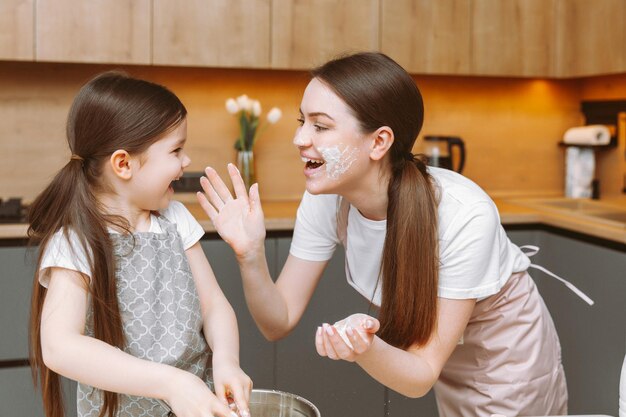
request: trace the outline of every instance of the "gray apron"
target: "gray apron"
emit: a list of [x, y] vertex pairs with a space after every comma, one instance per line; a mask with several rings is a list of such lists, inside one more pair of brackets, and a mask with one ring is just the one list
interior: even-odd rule
[[[202, 319], [199, 300], [193, 279], [180, 236], [174, 225], [161, 216], [156, 218], [163, 233], [136, 233], [131, 236], [112, 233], [117, 268], [116, 273], [116, 287], [126, 344], [124, 351], [138, 358], [169, 365], [191, 372], [205, 381], [212, 387], [209, 363], [210, 351], [202, 332]], [[120, 404], [117, 416], [122, 417], [148, 416], [153, 417], [167, 417], [169, 412], [162, 402], [154, 399], [119, 394]], [[102, 407], [101, 390], [79, 383], [77, 391], [78, 417], [97, 417]], [[93, 337], [93, 314], [90, 306], [87, 316], [85, 334]]]

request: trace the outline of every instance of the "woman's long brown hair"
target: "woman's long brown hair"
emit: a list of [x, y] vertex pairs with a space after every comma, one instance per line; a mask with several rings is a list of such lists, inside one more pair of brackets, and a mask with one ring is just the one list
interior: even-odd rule
[[388, 187], [387, 226], [382, 258], [382, 300], [379, 318], [381, 325], [379, 336], [391, 345], [404, 349], [414, 344], [422, 345], [427, 343], [434, 331], [437, 320], [437, 291], [439, 262], [438, 241], [437, 197], [433, 180], [427, 171], [423, 160], [412, 155], [412, 147], [422, 127], [424, 111], [421, 94], [410, 75], [392, 59], [381, 53], [360, 53], [330, 61], [312, 71], [312, 76], [324, 82], [352, 109], [364, 132], [371, 133], [383, 126], [389, 126], [394, 132], [394, 141], [388, 154], [391, 176]]
[[[107, 186], [102, 180], [102, 169], [114, 151], [122, 148], [131, 154], [140, 154], [161, 137], [183, 121], [188, 112], [177, 97], [164, 87], [147, 81], [135, 79], [119, 72], [107, 72], [95, 77], [81, 88], [72, 104], [67, 121], [67, 138], [71, 154], [76, 155], [56, 175], [52, 181], [34, 201], [29, 211], [29, 234], [31, 245], [39, 245], [39, 254], [32, 293], [30, 327], [30, 359], [34, 381], [41, 389], [46, 417], [63, 417], [64, 409], [59, 375], [47, 367], [42, 358], [41, 333], [41, 315], [47, 289], [39, 284], [39, 271], [44, 251], [54, 234], [61, 230], [69, 241], [70, 232], [75, 235], [92, 271], [91, 280], [84, 283], [90, 294], [95, 338], [122, 349], [125, 342], [116, 291], [115, 264], [112, 244], [107, 227], [113, 225], [128, 231], [128, 223], [122, 218], [105, 214], [96, 197], [97, 192], [108, 191]], [[118, 394], [104, 391], [104, 403], [100, 416], [116, 414], [119, 404]]]

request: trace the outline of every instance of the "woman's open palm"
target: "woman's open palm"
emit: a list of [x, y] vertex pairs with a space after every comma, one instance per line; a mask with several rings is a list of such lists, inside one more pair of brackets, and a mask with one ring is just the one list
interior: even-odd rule
[[204, 193], [198, 192], [197, 196], [199, 203], [211, 220], [219, 235], [231, 246], [238, 257], [244, 257], [249, 253], [256, 250], [263, 245], [266, 233], [258, 189], [258, 184], [254, 184], [247, 193], [243, 180], [239, 172], [233, 165], [229, 163], [228, 170], [235, 193], [234, 198], [226, 185], [213, 168], [209, 167], [205, 169], [206, 176], [200, 180]]

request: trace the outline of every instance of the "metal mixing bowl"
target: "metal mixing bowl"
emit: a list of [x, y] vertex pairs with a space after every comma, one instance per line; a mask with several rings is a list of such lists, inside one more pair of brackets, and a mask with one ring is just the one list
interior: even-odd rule
[[252, 389], [249, 405], [250, 413], [252, 417], [321, 417], [319, 410], [309, 401], [301, 397], [294, 394], [273, 390]]

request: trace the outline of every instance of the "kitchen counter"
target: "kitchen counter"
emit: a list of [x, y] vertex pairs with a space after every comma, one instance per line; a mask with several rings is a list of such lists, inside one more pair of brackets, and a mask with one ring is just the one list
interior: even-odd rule
[[[537, 199], [509, 198], [495, 198], [494, 200], [499, 210], [502, 224], [507, 225], [542, 224], [619, 243], [626, 244], [626, 222], [621, 225], [597, 220], [591, 217], [578, 215], [574, 211], [550, 209], [537, 204]], [[266, 227], [269, 232], [292, 231], [294, 226], [296, 213], [300, 201], [269, 201], [263, 203]], [[208, 217], [191, 195], [178, 195], [179, 200], [183, 201], [190, 211], [198, 220], [207, 233], [214, 233], [215, 230]], [[0, 226], [0, 239], [26, 239], [27, 224], [5, 224]], [[617, 196], [600, 199], [598, 203], [626, 212], [626, 196]], [[551, 199], [551, 201], [570, 201], [567, 199]]]

